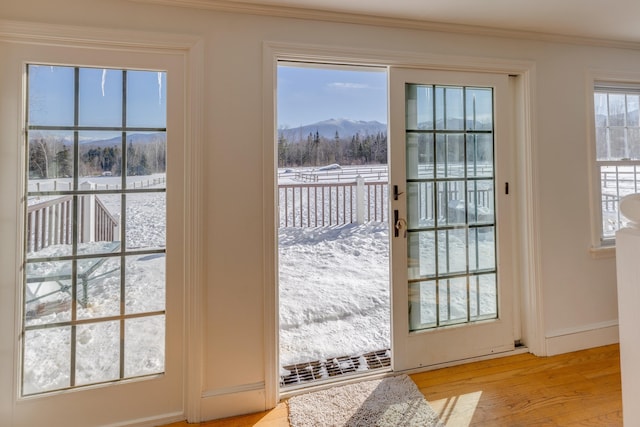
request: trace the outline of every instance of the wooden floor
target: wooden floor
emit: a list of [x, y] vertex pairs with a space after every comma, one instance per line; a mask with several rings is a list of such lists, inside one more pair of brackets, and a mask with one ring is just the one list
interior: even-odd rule
[[[467, 426], [604, 426], [608, 427], [622, 426], [622, 413], [619, 348], [617, 344], [551, 357], [541, 358], [525, 354], [479, 362], [411, 375], [421, 391], [442, 420], [448, 427]], [[201, 423], [201, 426], [233, 427], [248, 426], [275, 427], [289, 427], [286, 403], [281, 403], [273, 410], [255, 414]], [[169, 427], [184, 427], [188, 423], [173, 423]]]

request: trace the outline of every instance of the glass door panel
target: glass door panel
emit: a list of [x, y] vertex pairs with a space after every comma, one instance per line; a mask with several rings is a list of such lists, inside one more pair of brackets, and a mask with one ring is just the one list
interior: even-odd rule
[[508, 255], [508, 242], [498, 240], [499, 228], [510, 224], [507, 204], [501, 205], [495, 190], [497, 181], [509, 179], [508, 162], [497, 164], [495, 155], [500, 143], [501, 157], [508, 152], [508, 113], [496, 113], [506, 109], [507, 76], [392, 69], [390, 90], [391, 104], [391, 159], [392, 181], [405, 189], [393, 204], [397, 228], [407, 227], [392, 241], [394, 305], [394, 348], [405, 350], [396, 355], [395, 369], [407, 369], [450, 361], [514, 348], [511, 318], [510, 284], [499, 265]]

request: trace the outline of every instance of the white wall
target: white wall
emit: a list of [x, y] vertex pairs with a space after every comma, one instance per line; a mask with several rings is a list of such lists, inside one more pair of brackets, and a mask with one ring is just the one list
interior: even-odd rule
[[120, 0], [24, 0], [0, 2], [0, 19], [191, 34], [202, 37], [205, 44], [205, 156], [206, 220], [205, 301], [204, 414], [208, 418], [264, 409], [264, 303], [263, 150], [271, 148], [268, 141], [263, 147], [262, 58], [264, 41], [284, 42], [392, 51], [534, 61], [535, 67], [534, 143], [537, 154], [536, 173], [538, 177], [536, 208], [539, 212], [540, 274], [548, 352], [555, 353], [617, 341], [617, 307], [614, 258], [592, 259], [590, 252], [587, 104], [591, 95], [586, 89], [586, 72], [595, 69], [630, 71], [640, 68], [640, 51], [512, 39], [255, 16], [147, 5]]

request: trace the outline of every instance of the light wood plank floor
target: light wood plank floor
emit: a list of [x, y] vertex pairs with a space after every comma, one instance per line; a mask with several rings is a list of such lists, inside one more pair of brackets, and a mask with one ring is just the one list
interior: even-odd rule
[[[467, 426], [608, 426], [622, 426], [622, 414], [619, 345], [612, 345], [550, 357], [540, 358], [525, 354], [478, 362], [411, 375], [421, 391], [448, 427]], [[201, 423], [200, 426], [215, 427], [239, 427], [249, 426], [272, 427], [289, 427], [286, 403], [281, 403], [273, 410], [254, 414]], [[173, 423], [169, 427], [188, 427], [188, 423]]]

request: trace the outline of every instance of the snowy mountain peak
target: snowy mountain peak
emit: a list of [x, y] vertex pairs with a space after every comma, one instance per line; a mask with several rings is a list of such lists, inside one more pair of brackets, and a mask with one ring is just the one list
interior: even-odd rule
[[337, 126], [356, 125], [381, 125], [382, 123], [375, 121], [371, 121], [355, 120], [343, 118], [332, 118], [327, 120], [326, 120], [315, 123], [317, 125], [333, 125]]
[[378, 133], [387, 133], [387, 125], [376, 121], [355, 120], [342, 118], [332, 118], [315, 123], [293, 128], [280, 129], [278, 133], [280, 137], [292, 142], [306, 140], [309, 134], [315, 135], [317, 133], [322, 137], [329, 139], [334, 139], [337, 135], [341, 138], [350, 138], [356, 134], [365, 135], [374, 135]]

